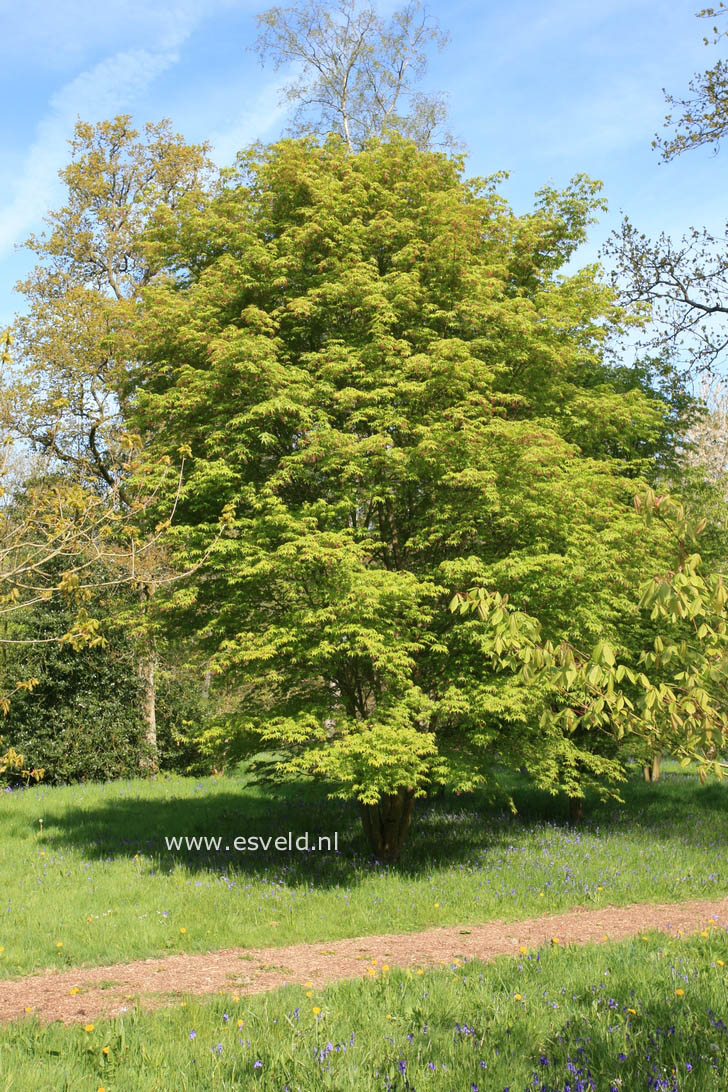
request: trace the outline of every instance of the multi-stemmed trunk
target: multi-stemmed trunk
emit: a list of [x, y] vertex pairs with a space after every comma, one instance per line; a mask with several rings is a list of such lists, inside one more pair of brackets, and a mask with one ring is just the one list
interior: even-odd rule
[[394, 864], [399, 860], [403, 843], [413, 812], [415, 792], [413, 788], [401, 788], [396, 793], [381, 796], [377, 804], [360, 804], [360, 812], [365, 833], [375, 858]]
[[569, 796], [568, 800], [569, 806], [569, 819], [571, 823], [578, 823], [582, 821], [583, 817], [583, 797], [575, 796]]

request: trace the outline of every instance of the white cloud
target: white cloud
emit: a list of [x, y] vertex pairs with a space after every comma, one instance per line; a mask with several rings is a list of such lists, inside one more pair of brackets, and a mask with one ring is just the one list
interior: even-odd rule
[[240, 88], [240, 98], [247, 97], [246, 106], [226, 124], [219, 126], [208, 137], [212, 147], [212, 158], [220, 167], [233, 164], [237, 152], [258, 140], [269, 138], [272, 131], [279, 130], [282, 122], [290, 111], [289, 104], [280, 102], [282, 86], [288, 81], [283, 76], [270, 81], [259, 88], [255, 96], [251, 98], [248, 85]]
[[186, 34], [192, 26], [208, 16], [236, 4], [238, 0], [122, 0], [25, 0], [19, 5], [16, 0], [0, 0], [0, 14], [4, 32], [0, 42], [0, 60], [4, 66], [22, 64], [23, 68], [41, 67], [55, 71], [84, 63], [91, 53], [121, 52], [140, 42], [154, 42], [163, 50]]
[[20, 172], [15, 181], [13, 198], [0, 209], [0, 255], [5, 254], [25, 236], [51, 204], [58, 189], [57, 172], [68, 160], [68, 143], [78, 114], [86, 120], [97, 120], [122, 112], [165, 70], [177, 60], [177, 53], [173, 48], [157, 52], [140, 49], [118, 53], [79, 75], [53, 95], [50, 101], [50, 111], [37, 126], [34, 140], [27, 152]]

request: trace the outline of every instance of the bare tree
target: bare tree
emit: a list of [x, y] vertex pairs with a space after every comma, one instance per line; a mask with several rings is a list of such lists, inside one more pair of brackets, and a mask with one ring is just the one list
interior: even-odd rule
[[[619, 231], [613, 233], [603, 252], [614, 261], [613, 281], [626, 305], [643, 309], [653, 320], [640, 346], [648, 351], [666, 352], [690, 374], [718, 374], [724, 369], [728, 350], [728, 225], [721, 235], [693, 227], [677, 242], [664, 234], [652, 240], [639, 232], [626, 217]], [[665, 93], [668, 104], [680, 114], [668, 113], [664, 125], [673, 132], [666, 138], [656, 135], [653, 146], [659, 150], [665, 163], [698, 146], [712, 146], [717, 153], [720, 141], [728, 132], [728, 63], [720, 59], [713, 67], [692, 78], [689, 97], [677, 98]], [[699, 18], [717, 19], [728, 14], [726, 4], [722, 1], [717, 8], [707, 8], [697, 13]], [[713, 25], [713, 45], [728, 36], [728, 32]]]
[[262, 62], [271, 57], [276, 68], [292, 62], [300, 71], [284, 89], [283, 99], [295, 105], [291, 133], [339, 134], [352, 152], [360, 150], [369, 139], [394, 129], [426, 148], [447, 112], [442, 97], [413, 91], [414, 83], [422, 78], [427, 68], [427, 48], [432, 42], [441, 49], [448, 39], [419, 0], [411, 0], [385, 22], [371, 5], [363, 5], [357, 0], [339, 0], [334, 6], [317, 0], [299, 0], [294, 7], [272, 7], [258, 17], [260, 32], [255, 46]]

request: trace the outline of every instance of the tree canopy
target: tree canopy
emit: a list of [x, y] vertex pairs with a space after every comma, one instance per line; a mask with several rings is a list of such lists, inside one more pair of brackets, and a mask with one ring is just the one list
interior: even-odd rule
[[396, 135], [353, 156], [339, 139], [289, 141], [242, 156], [235, 178], [203, 208], [182, 207], [147, 239], [168, 273], [144, 290], [135, 422], [156, 455], [189, 443], [189, 472], [180, 495], [176, 531], [180, 563], [193, 564], [226, 502], [235, 511], [231, 532], [212, 549], [201, 580], [172, 595], [167, 610], [208, 650], [216, 673], [235, 677], [245, 697], [237, 716], [237, 733], [252, 731], [291, 750], [290, 770], [321, 774], [360, 802], [374, 849], [396, 857], [412, 798], [438, 782], [463, 791], [490, 781], [494, 764], [526, 765], [536, 778], [571, 791], [621, 775], [619, 763], [554, 723], [548, 734], [539, 729], [537, 710], [558, 697], [539, 687], [524, 688], [512, 673], [483, 669], [489, 629], [477, 617], [458, 623], [447, 609], [454, 590], [494, 585], [540, 622], [551, 639], [591, 644], [606, 635], [618, 640], [638, 612], [633, 593], [639, 575], [660, 572], [668, 548], [658, 533], [648, 538], [631, 501], [665, 430], [666, 404], [635, 387], [625, 391], [602, 358], [602, 346], [622, 316], [593, 267], [566, 276], [561, 272], [600, 206], [599, 185], [578, 176], [565, 191], [541, 190], [532, 213], [517, 217], [498, 193], [498, 179], [465, 179], [462, 159], [422, 150]]

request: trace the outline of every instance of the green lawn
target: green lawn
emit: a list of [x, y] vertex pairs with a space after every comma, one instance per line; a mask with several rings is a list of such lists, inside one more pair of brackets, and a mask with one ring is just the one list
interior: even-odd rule
[[33, 1017], [0, 1031], [0, 1089], [42, 1092], [174, 1092], [257, 1088], [271, 1092], [506, 1092], [650, 1092], [718, 1092], [728, 1081], [728, 944], [724, 931], [679, 941], [654, 934], [633, 941], [562, 950], [555, 946], [483, 965], [476, 962], [437, 970], [381, 971], [373, 978], [313, 992], [296, 986], [252, 998], [186, 999], [165, 1010], [70, 1028], [57, 1025], [42, 1027]]
[[[353, 808], [310, 788], [269, 791], [242, 787], [233, 778], [139, 781], [56, 788], [37, 786], [27, 790], [0, 793], [0, 976], [17, 975], [44, 968], [127, 960], [173, 951], [240, 945], [257, 946], [334, 938], [386, 931], [412, 931], [433, 925], [516, 918], [575, 907], [728, 895], [728, 786], [715, 782], [701, 786], [694, 777], [672, 772], [654, 787], [636, 780], [626, 787], [626, 806], [588, 804], [586, 822], [577, 830], [564, 822], [565, 805], [514, 780], [517, 817], [477, 796], [446, 798], [420, 805], [401, 867], [393, 871], [369, 861]], [[164, 835], [275, 836], [288, 833], [339, 834], [339, 853], [193, 853], [165, 851]]]

